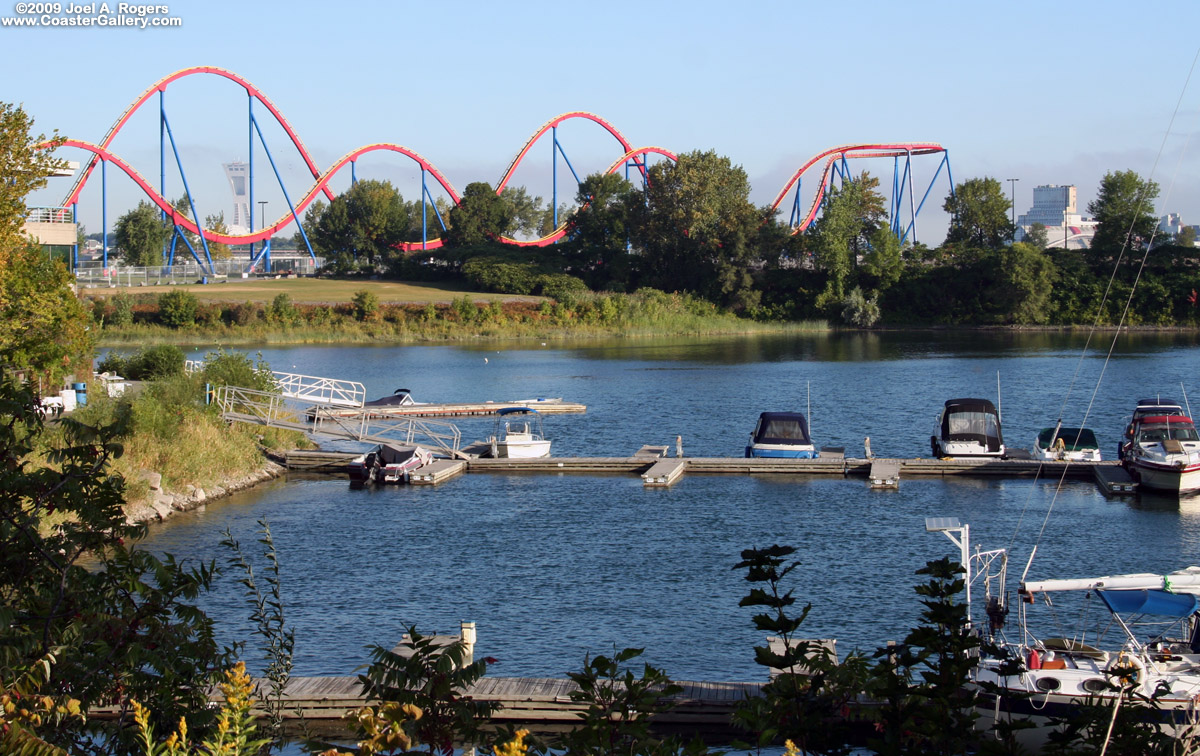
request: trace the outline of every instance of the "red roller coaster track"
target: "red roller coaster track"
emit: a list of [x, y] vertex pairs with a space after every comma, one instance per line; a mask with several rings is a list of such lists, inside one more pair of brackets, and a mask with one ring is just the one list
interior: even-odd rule
[[[293, 221], [292, 212], [285, 213], [276, 221], [251, 234], [221, 234], [201, 229], [193, 220], [181, 216], [167, 199], [130, 165], [108, 148], [133, 115], [157, 92], [164, 92], [171, 83], [189, 76], [205, 74], [220, 76], [236, 83], [268, 109], [282, 127], [305, 162], [315, 181], [295, 206], [296, 215], [302, 213], [321, 192], [333, 199], [329, 183], [339, 171], [362, 155], [378, 151], [389, 151], [405, 155], [431, 174], [457, 205], [460, 195], [436, 166], [417, 152], [397, 144], [377, 143], [356, 148], [339, 159], [323, 172], [318, 169], [299, 136], [273, 102], [255, 85], [233, 72], [218, 67], [202, 66], [179, 70], [157, 81], [130, 104], [112, 126], [99, 144], [73, 139], [64, 139], [39, 145], [47, 148], [65, 146], [90, 151], [93, 155], [84, 171], [80, 172], [62, 204], [66, 207], [76, 202], [99, 160], [111, 162], [133, 179], [152, 202], [162, 209], [176, 225], [193, 233], [203, 233], [208, 240], [231, 244], [252, 243], [269, 239]], [[806, 217], [793, 231], [800, 232], [809, 226], [817, 213], [835, 161], [843, 158], [896, 157], [945, 152], [941, 146], [933, 143], [880, 143], [839, 146], [818, 153], [798, 169], [777, 195], [771, 207], [774, 211], [805, 172], [822, 159], [826, 160], [820, 185]], [[677, 155], [660, 147], [635, 148], [612, 124], [597, 115], [582, 111], [573, 111], [556, 116], [534, 132], [509, 165], [496, 186], [496, 193], [502, 192], [534, 144], [551, 129], [570, 119], [584, 119], [598, 124], [619, 142], [624, 154], [610, 165], [607, 172], [614, 173], [637, 157], [656, 154], [675, 161]], [[550, 234], [535, 240], [502, 239], [506, 242], [520, 246], [545, 246], [566, 235], [566, 222]], [[405, 250], [438, 248], [443, 244], [441, 238], [425, 242], [415, 242], [402, 245]]]

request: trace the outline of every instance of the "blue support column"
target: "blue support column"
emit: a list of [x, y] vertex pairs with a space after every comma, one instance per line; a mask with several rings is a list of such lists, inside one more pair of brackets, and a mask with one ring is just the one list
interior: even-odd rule
[[[303, 239], [313, 261], [315, 264], [315, 255], [303, 225], [292, 202], [276, 165], [255, 118], [251, 117], [251, 121], [270, 164], [276, 176], [278, 183]], [[265, 242], [265, 253], [267, 262], [269, 266], [270, 254], [270, 239]]]
[[[159, 89], [160, 113], [160, 192], [164, 198], [168, 198], [166, 187], [165, 172], [165, 156], [166, 126], [165, 103], [165, 89]], [[167, 219], [167, 212], [161, 209], [161, 219], [165, 222]], [[162, 252], [166, 256], [166, 248], [165, 243]]]
[[[207, 263], [207, 272], [210, 274], [214, 273], [211, 257], [206, 238], [203, 232], [203, 227], [198, 221], [198, 216], [178, 151], [173, 138], [173, 134], [164, 112], [163, 116], [168, 138], [172, 145], [173, 152], [175, 157], [185, 193], [191, 210], [192, 216], [196, 221], [199, 236], [204, 250]], [[204, 263], [197, 258], [197, 262], [203, 267]]]
[[351, 160], [351, 169], [352, 187], [357, 184], [356, 171], [356, 160]]

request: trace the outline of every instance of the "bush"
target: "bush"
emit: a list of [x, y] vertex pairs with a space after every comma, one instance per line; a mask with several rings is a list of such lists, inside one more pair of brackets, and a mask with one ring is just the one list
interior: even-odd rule
[[527, 295], [532, 293], [537, 282], [537, 267], [530, 263], [512, 263], [496, 257], [477, 257], [466, 262], [461, 269], [469, 282], [483, 290], [522, 295]]
[[573, 305], [581, 296], [589, 291], [588, 287], [583, 280], [566, 274], [548, 274], [540, 276], [537, 280], [539, 293], [544, 296], [552, 298], [569, 306]]
[[863, 328], [868, 328], [874, 325], [880, 318], [880, 310], [876, 296], [867, 300], [860, 287], [856, 287], [846, 297], [843, 301], [842, 318], [846, 323]]
[[352, 302], [356, 319], [361, 322], [375, 319], [378, 313], [380, 305], [377, 295], [368, 290], [360, 290], [354, 294]]
[[140, 350], [127, 356], [110, 353], [103, 358], [96, 367], [98, 371], [118, 374], [127, 379], [140, 381], [166, 378], [183, 374], [186, 356], [178, 346], [170, 345], [162, 345]]
[[229, 385], [274, 393], [277, 389], [270, 367], [259, 354], [257, 362], [252, 361], [246, 354], [238, 352], [225, 352], [223, 350], [206, 354], [204, 369], [201, 375], [203, 381], [212, 385], [214, 389], [220, 386]]
[[125, 293], [119, 293], [109, 299], [111, 307], [111, 311], [108, 317], [108, 323], [115, 327], [126, 327], [133, 324], [133, 298]]
[[181, 328], [193, 325], [195, 322], [199, 301], [194, 294], [183, 290], [176, 290], [160, 295], [158, 299], [159, 317], [162, 323], [173, 328]]

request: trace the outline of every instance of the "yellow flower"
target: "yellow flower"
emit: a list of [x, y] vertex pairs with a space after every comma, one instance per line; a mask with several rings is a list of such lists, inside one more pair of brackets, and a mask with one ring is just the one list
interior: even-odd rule
[[495, 756], [527, 756], [528, 752], [528, 747], [523, 740], [530, 732], [526, 729], [519, 729], [514, 734], [514, 738], [506, 743], [495, 746]]
[[792, 740], [789, 739], [785, 741], [785, 756], [800, 756], [800, 752], [801, 753]]

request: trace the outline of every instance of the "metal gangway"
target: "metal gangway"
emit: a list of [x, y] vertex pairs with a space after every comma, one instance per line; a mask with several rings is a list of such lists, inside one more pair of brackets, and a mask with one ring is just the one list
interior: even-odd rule
[[358, 382], [274, 371], [272, 373], [281, 394], [285, 397], [317, 404], [359, 408], [363, 406], [365, 399], [365, 386]]
[[369, 443], [413, 445], [425, 445], [452, 458], [462, 458], [466, 456], [461, 450], [461, 434], [456, 425], [445, 421], [411, 417], [374, 418], [368, 410], [351, 413], [328, 404], [297, 405], [294, 398], [277, 393], [232, 386], [220, 386], [214, 396], [224, 420], [290, 429]]

